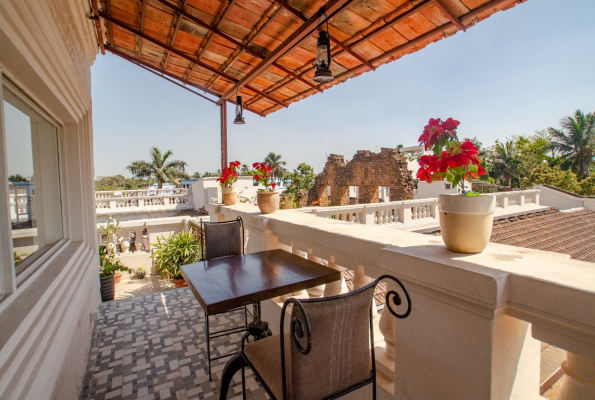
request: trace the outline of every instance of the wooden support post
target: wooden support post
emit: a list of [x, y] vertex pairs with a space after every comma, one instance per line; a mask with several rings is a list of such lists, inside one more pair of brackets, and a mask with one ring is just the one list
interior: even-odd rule
[[227, 158], [227, 108], [226, 101], [220, 105], [220, 112], [221, 120], [220, 118], [221, 130], [221, 171], [226, 168], [228, 163]]

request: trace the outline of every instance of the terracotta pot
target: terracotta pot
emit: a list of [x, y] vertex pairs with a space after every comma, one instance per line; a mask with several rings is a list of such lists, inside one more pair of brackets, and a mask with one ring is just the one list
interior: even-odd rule
[[482, 252], [486, 247], [489, 241], [491, 235], [496, 201], [495, 196], [490, 195], [480, 196], [439, 195], [438, 200], [440, 219], [441, 235], [446, 246], [449, 250], [464, 253], [468, 253], [473, 254]]
[[181, 278], [179, 279], [174, 278], [173, 281], [175, 288], [181, 288], [186, 287], [188, 286], [184, 279]]
[[264, 191], [259, 191], [257, 194], [257, 204], [261, 212], [264, 214], [274, 213], [279, 207], [280, 197], [277, 191], [272, 192]]
[[116, 284], [120, 282], [122, 277], [122, 273], [121, 272], [117, 272], [119, 273], [114, 274], [114, 283]]
[[106, 277], [100, 277], [100, 289], [102, 302], [110, 301], [115, 299], [115, 294], [114, 275], [110, 275]]
[[235, 205], [237, 201], [238, 193], [235, 189], [235, 188], [231, 187], [233, 188], [222, 188], [222, 198], [225, 205]]

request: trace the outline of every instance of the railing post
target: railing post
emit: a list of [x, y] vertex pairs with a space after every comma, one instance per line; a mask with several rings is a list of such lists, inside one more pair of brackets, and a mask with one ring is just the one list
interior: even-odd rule
[[362, 216], [361, 220], [361, 224], [368, 225], [374, 225], [375, 223], [375, 215], [376, 211], [373, 209], [371, 209], [366, 206], [364, 206], [364, 210], [362, 211], [360, 215]]
[[402, 203], [399, 208], [398, 211], [399, 218], [399, 222], [401, 222], [405, 225], [411, 222], [412, 218], [411, 207], [408, 206], [404, 203]]
[[[325, 285], [323, 284], [307, 289], [308, 294], [312, 298], [316, 298], [321, 297], [324, 295], [325, 289]], [[316, 256], [313, 255], [312, 250], [311, 248], [308, 248], [307, 259], [320, 264], [325, 265], [324, 261], [320, 258]]]
[[[354, 291], [355, 290], [365, 286], [370, 283], [373, 279], [365, 275], [365, 268], [362, 266], [358, 265], [356, 270], [354, 270], [354, 277], [352, 281]], [[373, 313], [375, 316], [377, 313], [377, 309], [374, 305], [374, 307], [372, 307]]]
[[328, 262], [328, 267], [337, 270], [341, 272], [341, 280], [326, 284], [324, 294], [325, 298], [326, 297], [347, 293], [348, 289], [344, 277], [344, 272], [345, 268], [340, 266], [335, 263], [335, 257], [330, 255]]
[[[307, 299], [309, 298], [309, 294], [306, 290], [302, 290], [300, 291], [281, 296], [281, 300], [285, 301], [287, 298], [291, 297], [301, 299]], [[292, 253], [301, 257], [306, 258], [307, 258], [307, 253], [304, 252], [300, 250], [295, 247], [293, 242], [290, 243]]]
[[117, 207], [117, 202], [114, 198], [114, 200], [109, 200], [109, 207], [111, 210], [115, 210]]

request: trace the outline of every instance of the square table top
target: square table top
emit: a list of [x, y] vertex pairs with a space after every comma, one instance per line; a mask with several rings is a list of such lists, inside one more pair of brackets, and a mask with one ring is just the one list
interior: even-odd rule
[[181, 266], [181, 273], [188, 285], [207, 314], [212, 315], [224, 312], [236, 308], [266, 300], [341, 279], [341, 272], [304, 258], [282, 250], [277, 249], [241, 255], [225, 257]]

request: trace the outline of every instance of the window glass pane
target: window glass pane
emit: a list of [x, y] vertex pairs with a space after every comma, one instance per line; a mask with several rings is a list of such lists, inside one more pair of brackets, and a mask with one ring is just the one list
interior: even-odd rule
[[63, 237], [58, 160], [58, 140], [56, 127], [50, 123], [4, 87], [4, 101], [5, 123], [9, 180], [8, 185], [13, 244], [16, 272], [17, 276], [49, 248]]

